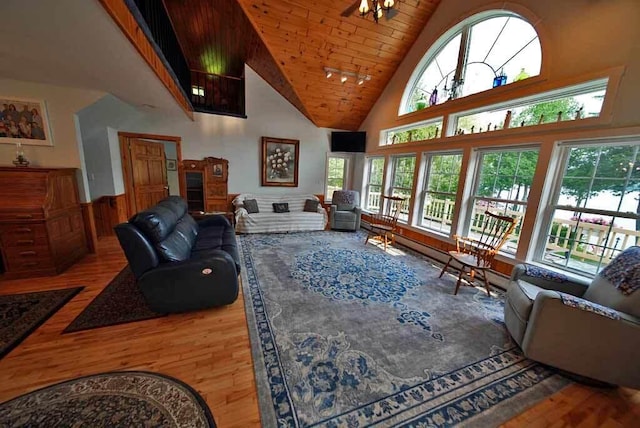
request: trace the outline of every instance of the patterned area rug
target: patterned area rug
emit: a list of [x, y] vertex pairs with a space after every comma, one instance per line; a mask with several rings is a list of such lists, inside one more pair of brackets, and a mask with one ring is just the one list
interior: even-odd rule
[[0, 295], [0, 359], [8, 353], [30, 334], [34, 331], [58, 310], [85, 287], [63, 289], [39, 292], [5, 295]]
[[152, 311], [147, 305], [142, 293], [136, 284], [135, 277], [127, 265], [103, 290], [65, 329], [62, 333], [69, 333], [102, 327], [157, 318], [167, 315]]
[[90, 427], [200, 427], [215, 427], [216, 425], [209, 409], [202, 397], [188, 385], [176, 379], [163, 375], [145, 372], [110, 372], [75, 379], [53, 385], [21, 396], [0, 405], [0, 426], [20, 427], [47, 426]]
[[497, 292], [490, 298], [482, 288], [464, 287], [454, 296], [455, 279], [448, 275], [438, 279], [441, 267], [409, 250], [391, 249], [387, 253], [372, 245], [364, 245], [365, 234], [326, 232], [240, 236], [244, 291], [263, 425], [268, 426], [321, 426], [325, 427], [394, 426], [449, 426], [463, 423], [472, 426], [496, 426], [566, 385], [568, 381], [550, 369], [524, 358], [510, 337], [503, 323], [503, 295]]

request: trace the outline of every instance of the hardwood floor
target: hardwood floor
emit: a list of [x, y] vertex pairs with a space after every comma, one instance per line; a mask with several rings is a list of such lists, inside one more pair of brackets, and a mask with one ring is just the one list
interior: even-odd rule
[[[108, 237], [98, 241], [98, 255], [89, 255], [62, 274], [55, 277], [7, 281], [0, 281], [0, 295], [84, 285], [85, 289], [0, 361], [0, 402], [49, 384], [75, 377], [113, 370], [143, 370], [159, 372], [181, 379], [201, 393], [210, 407], [219, 427], [258, 427], [260, 423], [250, 347], [242, 296], [231, 306], [192, 313], [62, 335], [61, 332], [126, 264], [115, 237]], [[622, 388], [606, 390], [573, 384], [510, 421], [504, 426], [565, 427], [631, 427], [640, 425], [640, 391]]]

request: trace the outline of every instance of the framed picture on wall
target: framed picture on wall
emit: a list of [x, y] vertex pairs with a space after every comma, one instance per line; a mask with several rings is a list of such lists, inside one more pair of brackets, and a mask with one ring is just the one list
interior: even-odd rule
[[46, 106], [44, 100], [25, 99], [0, 95], [0, 143], [11, 144], [51, 146], [53, 143]]
[[166, 159], [166, 167], [168, 171], [176, 171], [177, 169], [177, 160], [175, 159]]
[[298, 187], [299, 140], [282, 139], [267, 137], [262, 137], [262, 177], [261, 186], [268, 186]]

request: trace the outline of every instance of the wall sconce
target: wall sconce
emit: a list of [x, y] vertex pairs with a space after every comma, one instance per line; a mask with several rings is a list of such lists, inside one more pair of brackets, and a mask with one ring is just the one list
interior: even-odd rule
[[328, 67], [324, 67], [324, 71], [327, 79], [331, 77], [335, 74], [340, 76], [340, 80], [343, 85], [351, 76], [359, 85], [363, 85], [365, 81], [371, 80], [371, 76], [369, 75], [358, 74], [353, 72], [340, 70], [338, 69]]

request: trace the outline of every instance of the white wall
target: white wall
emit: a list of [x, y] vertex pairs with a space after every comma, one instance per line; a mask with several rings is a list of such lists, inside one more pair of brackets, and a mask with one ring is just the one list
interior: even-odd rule
[[[246, 66], [246, 112], [248, 119], [226, 116], [196, 113], [195, 120], [191, 121], [182, 115], [174, 116], [165, 116], [152, 110], [136, 109], [110, 95], [84, 110], [80, 116], [82, 134], [101, 134], [101, 130], [110, 127], [119, 131], [178, 136], [182, 138], [182, 159], [201, 159], [208, 156], [229, 159], [229, 193], [251, 192], [256, 193], [323, 193], [324, 187], [326, 154], [329, 150], [330, 130], [317, 127], [313, 124], [251, 69]], [[261, 164], [261, 136], [300, 140], [299, 183], [298, 188], [260, 187]], [[100, 197], [92, 192], [92, 199]], [[90, 175], [93, 167], [87, 169]]]
[[[74, 116], [76, 112], [93, 103], [105, 94], [103, 92], [13, 80], [0, 79], [0, 94], [4, 97], [11, 97], [42, 100], [46, 102], [51, 131], [53, 139], [53, 146], [24, 146], [24, 152], [32, 166], [65, 167], [81, 168], [81, 162], [78, 147], [78, 138]], [[15, 145], [11, 144], [0, 144], [0, 165], [10, 165], [16, 156]]]

